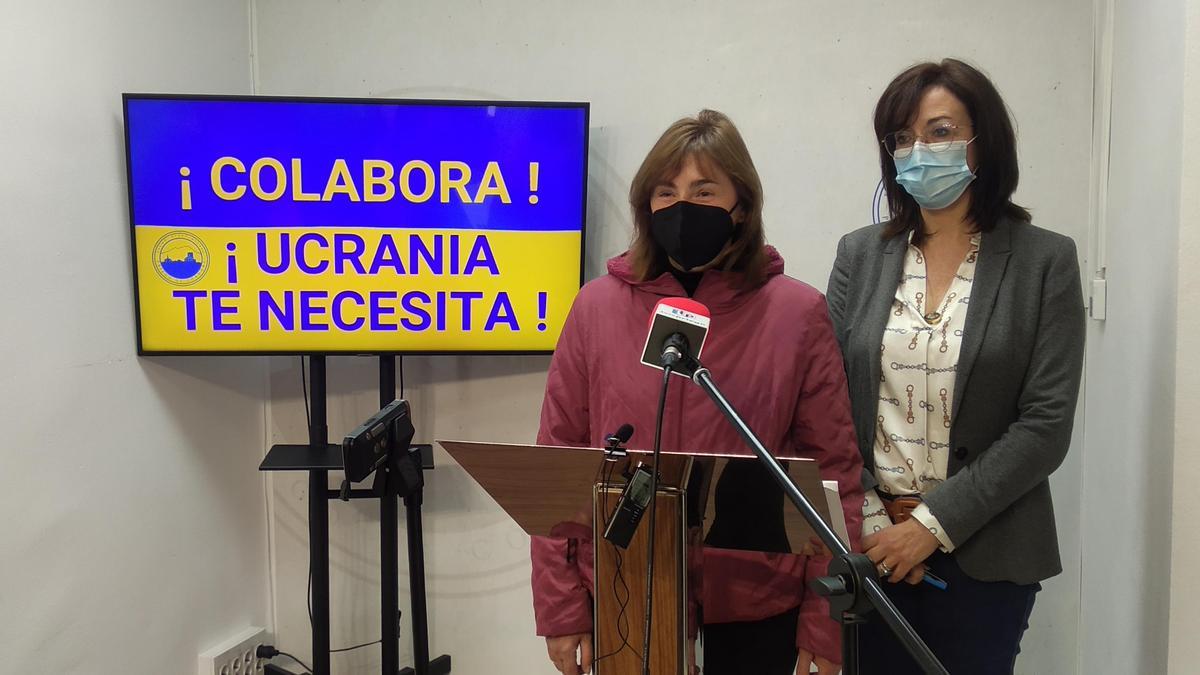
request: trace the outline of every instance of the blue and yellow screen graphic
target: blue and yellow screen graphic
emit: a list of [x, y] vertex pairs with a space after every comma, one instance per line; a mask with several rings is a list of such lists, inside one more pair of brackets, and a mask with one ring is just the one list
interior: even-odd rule
[[526, 104], [266, 99], [170, 98], [126, 95], [125, 106], [140, 348], [141, 353], [270, 352], [274, 353], [528, 351], [551, 351], [580, 284], [586, 174], [587, 104]]

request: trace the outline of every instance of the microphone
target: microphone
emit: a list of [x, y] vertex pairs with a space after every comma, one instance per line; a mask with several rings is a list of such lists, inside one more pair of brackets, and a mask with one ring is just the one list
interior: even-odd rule
[[[660, 370], [669, 367], [674, 371], [691, 360], [699, 358], [706, 338], [711, 320], [708, 308], [702, 304], [688, 298], [671, 297], [658, 301], [651, 315], [647, 337], [640, 363]], [[678, 372], [682, 376], [688, 377], [688, 373]]]
[[661, 358], [661, 362], [664, 367], [670, 367], [673, 369], [682, 361], [689, 352], [689, 343], [686, 337], [682, 333], [676, 332], [668, 336], [664, 342]]
[[624, 423], [616, 431], [606, 437], [605, 442], [610, 446], [618, 446], [628, 442], [634, 432], [634, 427], [628, 423]]
[[617, 430], [605, 438], [605, 461], [615, 461], [619, 458], [625, 457], [628, 453], [621, 446], [628, 442], [634, 432], [634, 428], [631, 424], [625, 423], [620, 426]]
[[659, 300], [651, 314], [647, 338], [641, 359], [642, 364], [664, 371], [655, 428], [652, 465], [639, 464], [627, 482], [617, 516], [603, 535], [616, 546], [628, 547], [643, 511], [649, 506], [650, 532], [647, 557], [646, 590], [642, 658], [642, 674], [649, 675], [653, 610], [653, 591], [657, 500], [653, 499], [658, 490], [658, 472], [664, 411], [671, 373], [690, 379], [696, 369], [711, 321], [709, 309], [704, 305], [689, 298], [672, 297]]

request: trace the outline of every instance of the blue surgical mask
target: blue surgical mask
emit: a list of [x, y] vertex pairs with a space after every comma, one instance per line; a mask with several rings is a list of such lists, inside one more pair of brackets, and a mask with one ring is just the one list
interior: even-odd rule
[[931, 210], [946, 208], [957, 200], [976, 177], [967, 164], [967, 146], [975, 139], [949, 142], [945, 150], [936, 153], [925, 142], [916, 142], [907, 157], [893, 157], [897, 171], [896, 180], [915, 200], [921, 207]]

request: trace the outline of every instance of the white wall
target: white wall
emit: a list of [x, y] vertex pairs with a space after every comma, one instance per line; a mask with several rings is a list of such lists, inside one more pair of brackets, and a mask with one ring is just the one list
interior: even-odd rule
[[5, 2], [0, 15], [0, 255], [0, 359], [0, 429], [5, 445], [0, 481], [0, 670], [9, 673], [195, 673], [197, 653], [247, 625], [267, 622], [268, 594], [263, 482], [255, 468], [264, 440], [265, 367], [262, 359], [138, 359], [135, 348], [120, 92], [125, 91], [249, 92], [248, 16], [244, 1], [199, 2], [140, 0], [86, 3]]
[[[134, 354], [119, 91], [250, 92], [250, 37], [244, 2], [6, 3], [0, 27], [0, 149], [2, 321], [0, 325], [0, 425], [10, 442], [0, 483], [1, 651], [11, 672], [191, 672], [196, 652], [248, 623], [267, 624], [266, 513], [256, 464], [265, 439], [299, 441], [305, 437], [296, 359], [139, 359]], [[790, 273], [822, 287], [837, 235], [867, 220], [875, 174], [868, 115], [877, 93], [895, 71], [914, 60], [957, 53], [984, 65], [1001, 88], [1021, 123], [1022, 202], [1034, 208], [1036, 222], [1084, 240], [1087, 232], [1092, 4], [1027, 0], [973, 11], [971, 25], [932, 0], [894, 8], [830, 2], [764, 3], [748, 9], [717, 2], [653, 8], [634, 2], [587, 6], [526, 2], [486, 7], [451, 1], [419, 7], [371, 2], [354, 5], [260, 0], [258, 9], [259, 93], [592, 100], [588, 277], [629, 237], [624, 196], [632, 171], [657, 133], [673, 119], [707, 105], [725, 110], [740, 124], [767, 184], [769, 235], [788, 258]], [[1170, 673], [1189, 673], [1200, 654], [1196, 597], [1200, 546], [1191, 530], [1200, 462], [1184, 426], [1200, 407], [1200, 297], [1197, 183], [1200, 142], [1200, 2], [1116, 0], [1111, 169], [1108, 199], [1109, 321], [1091, 325], [1083, 441], [1054, 480], [1067, 569], [1040, 597], [1019, 669], [1029, 673], [1164, 672], [1170, 634]], [[531, 626], [525, 537], [444, 456], [430, 480], [427, 527], [434, 652], [451, 651], [459, 672], [549, 672]], [[413, 358], [406, 363], [421, 436], [528, 440], [536, 420], [546, 358]], [[377, 521], [369, 504], [333, 505], [334, 646], [377, 638]], [[306, 484], [300, 475], [279, 477], [272, 486], [276, 604], [282, 645], [302, 653], [308, 638], [304, 604]], [[331, 434], [341, 434], [375, 406], [373, 361], [331, 358]], [[338, 672], [369, 672], [378, 648], [337, 657]], [[58, 442], [65, 410], [76, 442]], [[1079, 516], [1079, 471], [1083, 457], [1085, 512]]]
[[[1091, 151], [1092, 3], [1088, 0], [976, 4], [965, 14], [960, 5], [933, 0], [898, 3], [795, 2], [583, 3], [536, 2], [330, 3], [311, 0], [257, 0], [258, 93], [285, 95], [587, 100], [593, 102], [589, 186], [587, 276], [600, 275], [606, 258], [624, 249], [630, 233], [626, 195], [632, 174], [657, 135], [673, 120], [707, 106], [725, 111], [739, 124], [765, 182], [768, 237], [783, 251], [790, 273], [823, 289], [839, 235], [869, 222], [878, 172], [870, 112], [881, 90], [898, 71], [916, 61], [956, 54], [979, 63], [990, 73], [1019, 119], [1022, 180], [1018, 200], [1034, 209], [1036, 223], [1075, 236], [1086, 250]], [[526, 538], [445, 456], [431, 478], [426, 509], [433, 653], [450, 652], [463, 672], [550, 673], [542, 643], [533, 637]], [[526, 441], [534, 436], [546, 359], [409, 358], [410, 393], [420, 417], [420, 440], [458, 437]], [[1040, 595], [1020, 668], [1025, 673], [1075, 673], [1079, 602], [1080, 452], [1076, 449], [1054, 480], [1066, 570]], [[378, 638], [376, 517], [370, 506], [333, 505], [333, 644], [348, 645]], [[307, 644], [304, 476], [277, 476], [274, 485], [278, 627], [284, 644]], [[373, 364], [367, 360], [331, 359], [330, 434], [340, 434], [375, 408]], [[305, 436], [296, 359], [272, 361], [271, 431], [277, 440], [302, 441]], [[378, 657], [378, 648], [335, 657], [343, 672], [366, 673]]]
[[1185, 71], [1183, 82], [1183, 109], [1180, 194], [1177, 348], [1176, 352], [1174, 481], [1172, 534], [1170, 636], [1168, 672], [1174, 675], [1190, 675], [1200, 660], [1200, 641], [1195, 639], [1200, 633], [1200, 579], [1190, 571], [1200, 568], [1200, 541], [1194, 525], [1200, 517], [1200, 502], [1195, 497], [1195, 486], [1200, 483], [1200, 444], [1189, 426], [1200, 410], [1200, 227], [1200, 194], [1196, 191], [1200, 183], [1200, 0], [1187, 0]]
[[[438, 468], [426, 474], [425, 543], [433, 655], [451, 652], [456, 673], [530, 673], [529, 663], [540, 667], [546, 651], [533, 634], [529, 589], [528, 537], [439, 449]], [[414, 405], [419, 443], [436, 438], [492, 438], [503, 441], [528, 442], [536, 426], [548, 357], [518, 357], [491, 359], [417, 358], [406, 358], [406, 395]], [[379, 529], [377, 501], [330, 502], [332, 645], [334, 649], [379, 639]], [[302, 474], [272, 475], [274, 563], [279, 641], [300, 653], [310, 653], [310, 636], [305, 597], [307, 578], [307, 476]], [[377, 361], [371, 358], [329, 357], [329, 436], [340, 438], [377, 408]], [[298, 358], [271, 359], [271, 430], [275, 442], [303, 442], [305, 423]], [[412, 663], [404, 508], [400, 510], [401, 663]], [[380, 649], [375, 647], [332, 656], [335, 673], [378, 673]]]
[[1107, 321], [1090, 324], [1085, 419], [1081, 673], [1158, 673], [1166, 671], [1167, 624], [1171, 513], [1171, 459], [1174, 440], [1176, 327], [1173, 319], [1177, 302], [1176, 258], [1179, 241], [1181, 109], [1184, 0], [1116, 0], [1114, 10], [1111, 149], [1107, 204]]

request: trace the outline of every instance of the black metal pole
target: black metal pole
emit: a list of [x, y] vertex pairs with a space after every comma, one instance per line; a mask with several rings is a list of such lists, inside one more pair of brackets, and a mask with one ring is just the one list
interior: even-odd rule
[[671, 365], [664, 365], [664, 373], [657, 411], [654, 441], [652, 452], [651, 500], [649, 519], [649, 534], [647, 546], [647, 562], [645, 608], [642, 660], [642, 675], [649, 675], [651, 659], [654, 579], [656, 530], [656, 510], [658, 491], [659, 465], [661, 454], [661, 439], [664, 411], [673, 369]]
[[411, 619], [413, 634], [414, 658], [414, 668], [416, 675], [429, 675], [429, 645], [425, 577], [422, 519], [421, 510], [424, 490], [420, 487], [405, 497], [411, 602]]
[[859, 673], [858, 654], [858, 646], [859, 624], [857, 618], [842, 623], [842, 658], [843, 672], [847, 675], [853, 675]]
[[[328, 488], [328, 470], [309, 470], [309, 536], [312, 605], [312, 641], [313, 675], [330, 675], [329, 536], [328, 501], [326, 496]], [[324, 450], [328, 442], [326, 388], [326, 364], [324, 355], [310, 356], [311, 405], [309, 435], [310, 446]]]
[[[381, 587], [382, 675], [397, 675], [400, 667], [399, 642], [399, 587], [398, 524], [398, 501], [392, 481], [402, 480], [400, 476], [388, 475], [380, 501]], [[396, 361], [394, 355], [382, 355], [379, 360], [379, 396], [381, 409], [396, 398]], [[391, 452], [407, 452], [407, 448], [392, 448]], [[387, 467], [380, 470], [388, 471]]]
[[[719, 390], [706, 367], [697, 367], [692, 380], [705, 391], [755, 454], [766, 466], [777, 482], [824, 544], [839, 558], [848, 559], [854, 555], [821, 517], [801, 490], [797, 487], [781, 464], [762, 443]], [[893, 605], [873, 575], [863, 575], [850, 584], [849, 592], [856, 594], [864, 594], [924, 671], [940, 675], [948, 675], [946, 669]], [[845, 675], [856, 675], [857, 657], [857, 652], [852, 660], [845, 662]], [[843, 622], [843, 636], [857, 643], [857, 628], [847, 631]], [[850, 617], [851, 622], [858, 617]]]

